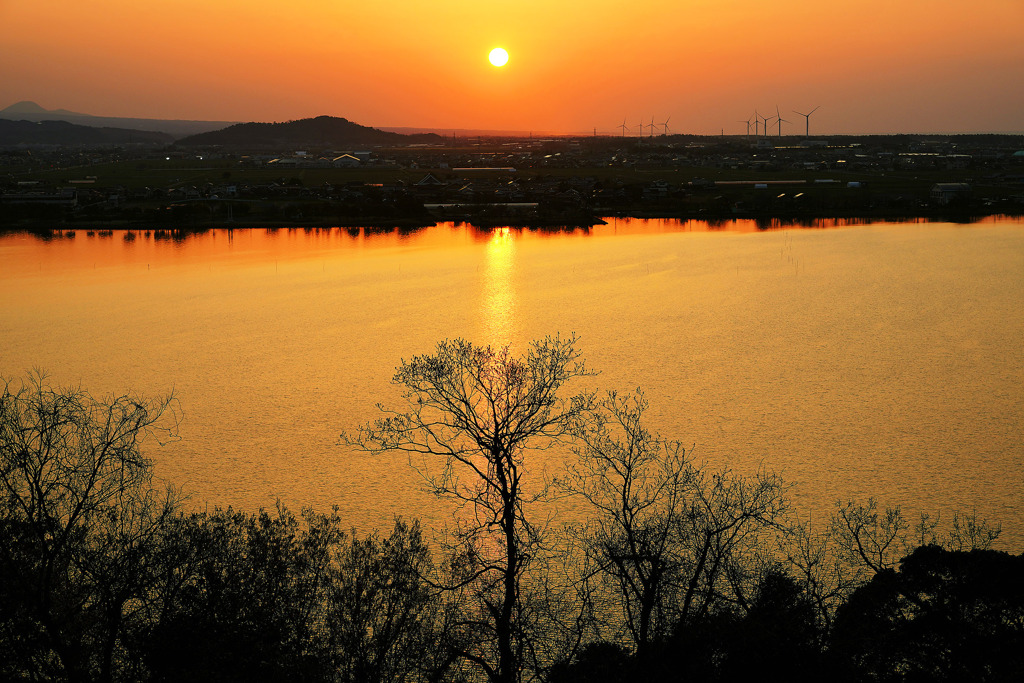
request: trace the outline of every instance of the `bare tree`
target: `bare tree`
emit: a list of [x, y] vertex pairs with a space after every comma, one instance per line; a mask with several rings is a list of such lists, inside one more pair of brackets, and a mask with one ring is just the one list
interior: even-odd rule
[[682, 559], [675, 535], [676, 525], [683, 513], [685, 497], [696, 474], [687, 457], [687, 451], [678, 443], [659, 439], [646, 430], [641, 421], [647, 404], [641, 392], [624, 398], [611, 391], [603, 402], [603, 412], [597, 418], [580, 423], [581, 446], [577, 449], [577, 462], [569, 466], [569, 474], [562, 482], [564, 489], [585, 499], [594, 513], [587, 523], [577, 529], [590, 575], [586, 579], [610, 579], [613, 585], [610, 593], [598, 591], [595, 618], [608, 612], [610, 602], [621, 608], [622, 622], [637, 653], [641, 655], [654, 639], [666, 635], [672, 626], [671, 607], [679, 581]]
[[819, 533], [809, 520], [802, 522], [794, 522], [779, 539], [781, 550], [801, 587], [814, 606], [820, 634], [825, 639], [830, 633], [835, 612], [840, 605], [848, 599], [849, 595], [862, 581], [857, 567], [851, 566], [843, 557], [848, 555], [839, 550], [837, 537], [831, 533]]
[[953, 551], [990, 548], [1001, 532], [1000, 526], [978, 518], [977, 513], [965, 514], [955, 512], [948, 528], [944, 530], [939, 517], [922, 512], [917, 522], [912, 525], [899, 506], [881, 508], [873, 496], [863, 503], [854, 501], [837, 502], [835, 510], [824, 526], [815, 529], [809, 521], [792, 523], [781, 542], [782, 550], [805, 591], [815, 604], [822, 633], [826, 639], [831, 631], [836, 611], [858, 587], [865, 585], [881, 572], [897, 569], [900, 561], [918, 547], [935, 545]]
[[702, 465], [693, 488], [693, 497], [688, 509], [681, 519], [677, 533], [686, 548], [687, 561], [685, 568], [688, 578], [678, 622], [685, 624], [705, 618], [713, 609], [730, 603], [745, 610], [749, 608], [751, 596], [763, 574], [775, 562], [769, 553], [781, 528], [783, 515], [789, 509], [781, 476], [763, 468], [750, 475], [740, 475], [730, 470], [712, 471]]
[[590, 375], [575, 346], [575, 336], [565, 339], [555, 336], [532, 342], [523, 357], [513, 357], [508, 348], [481, 347], [460, 339], [439, 342], [435, 353], [412, 358], [398, 366], [393, 382], [403, 389], [404, 409], [390, 410], [378, 405], [384, 416], [352, 435], [342, 435], [342, 441], [374, 452], [403, 451], [420, 458], [416, 464], [434, 494], [455, 500], [459, 507], [449, 541], [448, 588], [465, 596], [466, 606], [458, 623], [458, 656], [479, 668], [494, 683], [512, 683], [522, 677], [530, 649], [530, 602], [523, 594], [524, 578], [540, 547], [540, 531], [527, 516], [525, 506], [543, 493], [542, 487], [530, 487], [524, 477], [527, 450], [548, 447], [573, 432], [577, 422], [587, 416], [595, 400], [586, 392], [563, 398], [559, 392], [568, 381]]
[[952, 551], [989, 550], [1000, 535], [1002, 530], [1001, 524], [988, 522], [985, 518], [979, 519], [976, 511], [972, 511], [970, 514], [955, 512], [950, 528], [941, 544], [946, 549]]
[[[16, 604], [5, 606], [24, 617], [24, 625], [38, 629], [47, 654], [37, 652], [23, 662], [28, 675], [48, 675], [57, 670], [70, 681], [112, 680], [117, 663], [116, 656], [125, 621], [130, 619], [138, 602], [147, 598], [155, 535], [177, 507], [173, 491], [157, 492], [152, 486], [152, 463], [141, 454], [141, 443], [150, 435], [174, 436], [177, 424], [173, 398], [150, 401], [127, 395], [97, 401], [80, 389], [52, 388], [38, 372], [19, 385], [7, 380], [0, 395], [0, 517], [7, 540], [0, 563], [6, 588], [4, 598]], [[46, 666], [47, 671], [31, 671], [35, 666]]]
[[853, 564], [861, 564], [874, 573], [894, 568], [900, 559], [910, 551], [910, 545], [908, 539], [909, 523], [903, 515], [900, 507], [886, 508], [880, 513], [876, 500], [871, 497], [865, 505], [849, 502], [838, 507], [832, 521], [832, 530], [838, 539], [842, 550], [847, 553]]
[[851, 501], [838, 505], [832, 519], [831, 530], [852, 564], [861, 564], [873, 573], [895, 568], [899, 561], [916, 547], [926, 545], [939, 545], [949, 550], [989, 549], [1001, 533], [1001, 527], [978, 517], [976, 511], [969, 514], [955, 512], [948, 530], [941, 534], [941, 519], [924, 513], [913, 529], [899, 506], [880, 509], [877, 500], [872, 497], [864, 504]]
[[581, 496], [595, 513], [583, 532], [593, 578], [610, 580], [612, 588], [605, 587], [603, 600], [619, 606], [623, 625], [640, 659], [654, 642], [668, 636], [672, 631], [706, 617], [710, 611], [727, 603], [745, 603], [759, 572], [766, 533], [775, 534], [779, 519], [786, 507], [782, 479], [763, 470], [748, 478], [725, 471], [713, 471], [692, 459], [692, 454], [675, 441], [665, 440], [649, 432], [641, 421], [648, 404], [640, 392], [625, 397], [610, 392], [593, 418], [581, 421], [579, 462], [564, 481], [566, 489]]

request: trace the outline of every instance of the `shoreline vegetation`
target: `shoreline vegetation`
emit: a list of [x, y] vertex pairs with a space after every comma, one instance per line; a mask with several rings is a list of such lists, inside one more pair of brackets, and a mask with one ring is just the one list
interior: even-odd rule
[[[158, 487], [142, 446], [177, 438], [181, 414], [175, 397], [148, 399], [131, 394], [96, 399], [81, 388], [58, 388], [39, 373], [0, 383], [0, 659], [3, 680], [55, 680], [86, 683], [161, 681], [302, 681], [330, 683], [625, 683], [638, 680], [767, 681], [1011, 681], [1024, 674], [1024, 555], [992, 549], [1001, 529], [972, 514], [915, 518], [875, 502], [837, 502], [831, 517], [812, 526], [792, 508], [783, 479], [766, 468], [748, 476], [702, 465], [687, 446], [645, 429], [643, 392], [564, 391], [576, 379], [592, 376], [571, 336], [535, 340], [522, 356], [456, 339], [439, 342], [434, 352], [402, 361], [392, 377], [402, 396], [376, 420], [340, 434], [339, 445], [367, 453], [405, 452], [439, 502], [456, 510], [451, 527], [429, 536], [415, 520], [395, 520], [391, 533], [348, 530], [336, 511], [292, 513], [279, 502], [276, 510], [189, 509], [179, 489]], [[525, 459], [555, 441], [571, 445], [573, 454], [563, 474], [549, 482], [530, 481]], [[544, 521], [535, 504], [572, 498], [583, 512], [578, 522]]]
[[48, 236], [73, 234], [77, 231], [102, 232], [162, 233], [180, 235], [217, 230], [275, 229], [364, 229], [369, 232], [398, 230], [412, 232], [445, 223], [466, 224], [478, 229], [508, 228], [547, 231], [586, 229], [605, 224], [609, 218], [657, 219], [688, 221], [706, 221], [712, 229], [719, 227], [725, 228], [730, 222], [753, 220], [759, 230], [796, 227], [819, 228], [829, 221], [857, 223], [878, 221], [887, 222], [927, 221], [969, 224], [992, 218], [1018, 219], [1024, 217], [1024, 210], [1008, 212], [954, 211], [943, 209], [896, 213], [882, 211], [784, 215], [743, 212], [709, 213], [688, 213], [644, 210], [580, 212], [569, 215], [563, 213], [525, 217], [520, 213], [506, 213], [491, 211], [484, 207], [455, 207], [451, 210], [426, 217], [369, 216], [352, 219], [222, 220], [191, 221], [178, 224], [159, 223], [141, 220], [25, 221], [0, 221], [0, 233], [26, 233]]

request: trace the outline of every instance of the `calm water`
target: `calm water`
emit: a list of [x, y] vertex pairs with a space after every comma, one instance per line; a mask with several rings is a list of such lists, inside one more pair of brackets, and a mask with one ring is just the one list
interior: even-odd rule
[[[995, 220], [980, 224], [883, 224], [758, 232], [747, 222], [712, 231], [697, 222], [619, 220], [588, 232], [548, 234], [444, 225], [420, 232], [372, 235], [342, 230], [214, 231], [177, 242], [146, 236], [76, 236], [46, 241], [23, 235], [0, 236], [0, 374], [14, 378], [37, 366], [59, 383], [80, 383], [95, 394], [133, 390], [154, 396], [174, 390], [185, 412], [179, 443], [151, 450], [159, 476], [191, 490], [195, 503], [271, 506], [278, 497], [291, 507], [338, 505], [350, 523], [365, 527], [387, 524], [394, 513], [440, 519], [443, 515], [401, 456], [356, 455], [336, 445], [339, 432], [373, 417], [373, 404], [396, 396], [388, 381], [399, 359], [430, 350], [438, 339], [456, 337], [517, 347], [543, 334], [575, 332], [601, 387], [647, 390], [652, 428], [693, 445], [706, 461], [748, 473], [762, 463], [784, 474], [802, 511], [818, 514], [839, 498], [875, 496], [911, 511], [973, 510], [1003, 523], [1006, 546], [1024, 546], [1024, 222]], [[537, 469], [555, 469], [560, 453], [537, 455]]]

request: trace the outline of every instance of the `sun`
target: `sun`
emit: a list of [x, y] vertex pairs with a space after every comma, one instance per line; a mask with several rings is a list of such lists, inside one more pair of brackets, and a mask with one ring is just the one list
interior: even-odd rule
[[489, 60], [491, 64], [497, 67], [502, 67], [508, 62], [509, 56], [507, 51], [500, 47], [492, 49], [489, 55]]

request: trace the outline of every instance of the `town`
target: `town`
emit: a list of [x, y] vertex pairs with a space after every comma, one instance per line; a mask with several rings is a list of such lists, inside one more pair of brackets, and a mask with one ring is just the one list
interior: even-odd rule
[[1024, 213], [1024, 135], [923, 135], [841, 136], [813, 139], [796, 136], [752, 135], [706, 136], [653, 134], [648, 136], [510, 137], [440, 137], [432, 142], [403, 145], [303, 146], [183, 144], [124, 144], [113, 146], [23, 145], [0, 151], [0, 226], [4, 229], [66, 229], [80, 226], [134, 229], [198, 229], [222, 226], [328, 226], [415, 227], [443, 221], [465, 221], [481, 226], [572, 227], [592, 225], [609, 216], [667, 217], [720, 221], [752, 217], [765, 225], [812, 222], [824, 218], [908, 218], [971, 219], [987, 215]]

